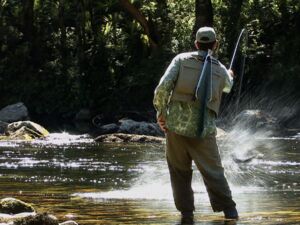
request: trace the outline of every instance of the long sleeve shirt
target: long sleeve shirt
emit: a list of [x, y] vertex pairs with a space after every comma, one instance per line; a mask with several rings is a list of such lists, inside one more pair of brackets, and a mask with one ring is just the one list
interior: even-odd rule
[[[207, 109], [209, 113], [206, 113], [203, 132], [199, 134], [198, 123], [201, 110], [200, 103], [196, 101], [192, 102], [176, 101], [170, 100], [179, 74], [181, 61], [188, 57], [195, 56], [205, 56], [207, 53], [204, 51], [198, 51], [194, 52], [183, 53], [178, 55], [174, 57], [172, 61], [166, 70], [159, 83], [155, 90], [153, 102], [154, 106], [157, 111], [157, 116], [163, 115], [166, 120], [166, 125], [168, 129], [178, 134], [191, 137], [204, 137], [210, 134], [216, 133], [216, 125], [215, 121], [216, 117], [216, 113], [211, 110]], [[223, 92], [230, 92], [233, 84], [233, 80], [229, 73], [226, 69], [224, 65], [220, 64], [224, 71], [225, 81]]]

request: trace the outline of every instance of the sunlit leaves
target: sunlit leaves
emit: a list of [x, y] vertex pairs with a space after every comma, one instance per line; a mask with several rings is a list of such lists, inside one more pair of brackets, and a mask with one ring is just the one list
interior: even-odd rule
[[[99, 110], [110, 108], [111, 102], [118, 102], [118, 108], [126, 107], [130, 104], [137, 104], [146, 99], [150, 108], [153, 89], [156, 83], [171, 58], [178, 53], [191, 50], [192, 43], [191, 36], [195, 20], [195, 0], [130, 0], [136, 9], [146, 18], [153, 37], [158, 45], [157, 52], [152, 50], [150, 35], [145, 32], [145, 28], [129, 13], [121, 7], [119, 0], [102, 0], [98, 1], [88, 0], [75, 1], [65, 0], [35, 0], [33, 25], [35, 34], [32, 42], [25, 41], [22, 26], [24, 22], [22, 0], [0, 0], [0, 55], [0, 78], [6, 85], [1, 86], [1, 94], [14, 89], [13, 93], [2, 96], [1, 100], [2, 104], [19, 99], [26, 101], [38, 112], [59, 112], [70, 110], [83, 106]], [[294, 77], [299, 73], [298, 59], [299, 51], [299, 20], [300, 0], [243, 0], [240, 12], [234, 12], [234, 3], [240, 1], [220, 0], [212, 0], [214, 12], [214, 26], [221, 44], [218, 54], [225, 64], [229, 61], [232, 53], [229, 44], [233, 45], [237, 39], [238, 33], [242, 28], [247, 28], [249, 36], [247, 72], [250, 77], [282, 77], [284, 73]], [[57, 89], [47, 94], [44, 89]], [[19, 80], [18, 84], [13, 84], [12, 80]], [[234, 22], [236, 31], [232, 32]], [[288, 69], [284, 70], [286, 64]]]

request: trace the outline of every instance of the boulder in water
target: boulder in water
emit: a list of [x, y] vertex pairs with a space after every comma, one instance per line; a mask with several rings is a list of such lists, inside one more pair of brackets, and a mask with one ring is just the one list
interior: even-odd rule
[[233, 122], [235, 126], [239, 126], [241, 128], [255, 130], [263, 129], [264, 130], [276, 131], [280, 130], [280, 127], [278, 122], [276, 118], [265, 112], [261, 110], [244, 110], [236, 116]]
[[44, 225], [59, 225], [59, 223], [56, 217], [52, 216], [53, 215], [49, 215], [46, 213], [42, 214], [35, 214], [37, 215], [27, 217], [14, 221], [14, 225], [39, 225], [37, 224]]
[[99, 134], [109, 134], [118, 132], [119, 128], [119, 126], [117, 124], [113, 123], [109, 124], [107, 124], [102, 126], [99, 128], [98, 128], [96, 132]]
[[5, 198], [0, 201], [0, 225], [77, 225], [79, 224], [74, 221], [70, 220], [62, 223], [59, 223], [57, 218], [55, 216], [47, 214], [47, 213], [40, 214], [40, 213], [37, 214], [34, 209], [31, 205], [20, 200], [13, 198]]
[[28, 119], [28, 112], [27, 108], [22, 102], [7, 106], [4, 108], [0, 110], [0, 121], [6, 122], [10, 123], [9, 122], [21, 121], [20, 120]]
[[141, 121], [137, 121], [130, 119], [122, 119], [117, 122], [119, 123], [111, 123], [99, 126], [93, 132], [96, 136], [100, 135], [116, 133], [131, 134], [143, 135], [156, 136], [164, 136], [163, 132], [159, 128], [158, 124], [149, 122]]
[[41, 138], [45, 137], [49, 135], [49, 133], [45, 128], [38, 124], [30, 121], [18, 121], [20, 122], [15, 122], [8, 125], [5, 131], [5, 136], [0, 136], [0, 140], [32, 140], [37, 138]]
[[118, 132], [120, 133], [137, 134], [142, 135], [159, 136], [163, 136], [163, 132], [160, 129], [158, 125], [159, 124], [154, 123], [144, 122], [139, 122], [129, 119], [123, 119], [119, 121], [120, 124]]
[[31, 205], [24, 202], [20, 200], [13, 198], [5, 198], [0, 201], [0, 213], [9, 214], [14, 214], [26, 212], [33, 212], [35, 211], [33, 207]]
[[79, 224], [74, 221], [70, 221], [72, 220], [68, 221], [58, 224], [61, 225], [77, 225]]
[[0, 224], [3, 223], [6, 225], [15, 225], [14, 222], [14, 221], [28, 217], [36, 215], [36, 213], [34, 212], [23, 212], [25, 213], [9, 214], [4, 214], [0, 213]]
[[114, 133], [116, 134], [111, 134], [101, 135], [96, 138], [95, 141], [100, 142], [105, 142], [124, 143], [164, 143], [165, 141], [165, 139], [161, 137], [150, 136], [142, 135], [130, 134], [118, 133]]

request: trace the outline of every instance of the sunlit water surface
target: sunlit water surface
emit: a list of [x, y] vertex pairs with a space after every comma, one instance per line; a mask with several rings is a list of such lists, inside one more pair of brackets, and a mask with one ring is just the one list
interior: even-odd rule
[[[96, 143], [86, 135], [78, 136], [61, 133], [52, 135], [46, 140], [40, 140], [29, 143], [23, 142], [0, 142], [0, 197], [15, 197], [35, 205], [38, 212], [49, 212], [57, 216], [61, 222], [70, 219], [77, 221], [83, 225], [112, 224], [177, 224], [180, 218], [174, 206], [171, 191], [168, 172], [164, 154], [164, 146], [156, 144], [102, 144]], [[196, 224], [218, 225], [223, 224], [300, 224], [300, 155], [299, 148], [300, 134], [290, 137], [269, 137], [262, 133], [251, 134], [241, 131], [237, 132], [232, 131], [227, 138], [219, 141], [220, 150], [226, 172], [240, 215], [240, 220], [235, 223], [228, 221], [224, 221], [222, 213], [212, 213], [207, 195], [198, 171], [194, 170], [193, 188], [195, 193], [196, 209], [195, 216]]]

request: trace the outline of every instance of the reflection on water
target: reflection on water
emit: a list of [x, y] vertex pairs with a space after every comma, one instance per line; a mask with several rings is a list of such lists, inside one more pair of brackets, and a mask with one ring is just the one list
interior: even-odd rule
[[[174, 208], [167, 167], [164, 156], [164, 146], [157, 145], [115, 144], [97, 144], [87, 136], [77, 136], [64, 134], [52, 134], [47, 140], [37, 141], [31, 143], [21, 142], [0, 142], [0, 197], [12, 196], [35, 204], [38, 211], [48, 211], [58, 216], [60, 220], [74, 219], [84, 225], [111, 224], [176, 224], [179, 220], [179, 215]], [[280, 138], [272, 138], [259, 134], [250, 136], [239, 132], [220, 142], [220, 150], [228, 179], [231, 185], [234, 198], [237, 203], [241, 219], [235, 224], [297, 224], [300, 220], [300, 178], [299, 174], [300, 164], [299, 142], [300, 136]], [[213, 213], [210, 208], [209, 201], [198, 171], [195, 168], [193, 184], [197, 209], [195, 217], [197, 224], [217, 225], [222, 224], [232, 224], [232, 222], [224, 221], [221, 213]]]

